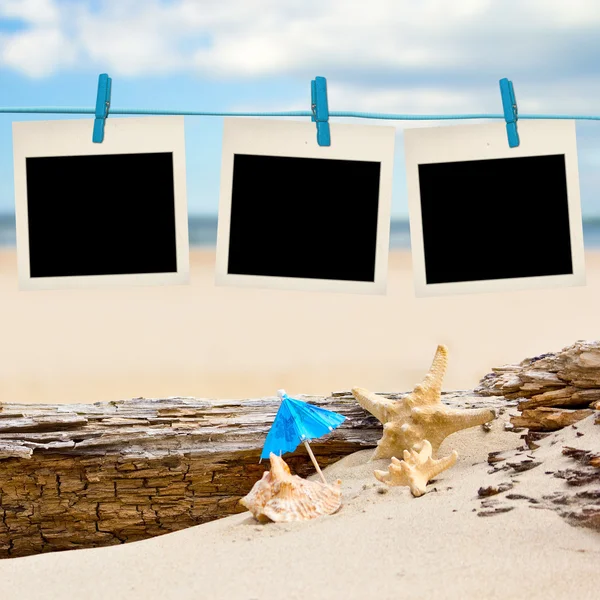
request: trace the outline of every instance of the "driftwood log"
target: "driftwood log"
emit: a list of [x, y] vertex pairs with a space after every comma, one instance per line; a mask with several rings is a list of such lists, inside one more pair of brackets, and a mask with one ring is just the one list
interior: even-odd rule
[[521, 414], [511, 418], [511, 423], [516, 427], [527, 428], [531, 431], [546, 432], [555, 431], [589, 416], [600, 407], [600, 341], [578, 341], [558, 352], [549, 353], [526, 359], [519, 363], [495, 368], [481, 380], [475, 392], [482, 395], [501, 395], [509, 399], [519, 400], [517, 407]]
[[[0, 404], [0, 558], [24, 556], [43, 552], [111, 545], [148, 538], [206, 522], [245, 510], [237, 503], [269, 467], [269, 461], [259, 462], [262, 446], [280, 403], [278, 398], [217, 401], [180, 397], [164, 399], [139, 399], [86, 405], [42, 405]], [[353, 452], [375, 446], [382, 434], [380, 422], [361, 408], [349, 392], [338, 392], [329, 397], [302, 396], [306, 401], [347, 416], [346, 421], [330, 434], [311, 443], [315, 456], [323, 467]], [[504, 411], [506, 399], [494, 397], [475, 398], [472, 392], [444, 393], [444, 400], [456, 407], [490, 406]], [[296, 452], [286, 455], [286, 461], [295, 473], [306, 476], [315, 472], [304, 447], [300, 446]]]
[[[42, 552], [111, 545], [148, 538], [202, 523], [245, 510], [237, 504], [268, 467], [268, 461], [258, 464], [262, 446], [280, 403], [277, 397], [252, 400], [209, 400], [179, 397], [163, 399], [135, 399], [117, 402], [75, 405], [29, 405], [0, 403], [0, 558], [23, 556]], [[444, 393], [443, 401], [458, 408], [489, 406], [503, 411], [515, 405], [522, 414], [510, 417], [514, 428], [530, 428], [524, 439], [531, 449], [549, 431], [559, 429], [588, 416], [600, 407], [600, 342], [579, 341], [561, 351], [527, 359], [518, 364], [494, 368], [473, 391]], [[381, 436], [381, 423], [360, 407], [349, 392], [338, 392], [329, 397], [303, 396], [304, 400], [343, 414], [348, 419], [336, 430], [311, 445], [322, 467], [358, 450], [374, 447]], [[314, 470], [303, 446], [285, 458], [294, 472], [305, 477]], [[399, 399], [406, 394], [385, 394]]]

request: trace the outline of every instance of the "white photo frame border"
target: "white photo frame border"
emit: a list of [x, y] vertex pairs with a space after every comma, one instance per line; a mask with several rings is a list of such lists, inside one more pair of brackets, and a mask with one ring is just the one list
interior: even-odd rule
[[[316, 124], [310, 121], [304, 122], [254, 118], [226, 118], [224, 120], [219, 210], [216, 253], [215, 284], [219, 286], [367, 294], [386, 294], [387, 286], [393, 174], [396, 128], [389, 126], [372, 126], [330, 123], [331, 146], [325, 147], [318, 146]], [[374, 161], [380, 163], [380, 169], [374, 282], [342, 281], [318, 279], [228, 274], [228, 263], [234, 159], [235, 154], [305, 158], [319, 158], [335, 160]]]
[[[188, 284], [190, 279], [185, 150], [184, 116], [153, 116], [136, 118], [107, 118], [105, 125], [104, 139], [102, 143], [92, 143], [94, 118], [66, 120], [38, 121], [13, 121], [13, 142], [16, 236], [19, 290], [32, 290], [98, 288], [128, 286], [147, 286]], [[150, 273], [106, 275], [40, 277], [31, 277], [30, 268], [26, 168], [26, 158], [45, 157], [159, 153], [172, 151], [173, 161], [173, 173], [177, 271], [172, 273]], [[106, 181], [90, 181], [90, 185], [106, 184], [106, 193], [110, 194], [110, 174], [106, 173]]]
[[[404, 129], [404, 139], [413, 275], [416, 297], [422, 297], [489, 292], [502, 292], [586, 285], [584, 245], [581, 209], [575, 120], [545, 120], [518, 121], [519, 147], [509, 148], [505, 122], [424, 128], [420, 127]], [[418, 166], [425, 164], [553, 155], [564, 154], [566, 175], [570, 237], [573, 274], [477, 281], [427, 284], [426, 277]], [[506, 186], [506, 193], [519, 182], [496, 182]]]

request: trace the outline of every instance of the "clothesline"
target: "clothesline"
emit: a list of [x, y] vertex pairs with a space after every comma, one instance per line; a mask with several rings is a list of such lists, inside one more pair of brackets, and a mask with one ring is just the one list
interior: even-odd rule
[[424, 115], [413, 115], [344, 111], [329, 111], [326, 79], [320, 76], [311, 81], [311, 110], [297, 111], [244, 112], [227, 112], [142, 109], [115, 109], [111, 104], [112, 79], [105, 73], [99, 75], [96, 104], [95, 108], [55, 107], [8, 107], [0, 108], [0, 113], [26, 114], [95, 114], [92, 142], [102, 143], [104, 136], [104, 126], [109, 115], [170, 115], [193, 116], [275, 117], [309, 117], [316, 125], [318, 146], [330, 146], [329, 117], [337, 117], [408, 121], [425, 120], [505, 119], [508, 142], [511, 148], [519, 146], [519, 137], [517, 129], [517, 119], [557, 119], [580, 120], [600, 120], [600, 116], [572, 115], [518, 115], [517, 103], [512, 82], [506, 78], [499, 80], [503, 110], [503, 114]]
[[[119, 108], [115, 108], [111, 106], [108, 112], [109, 115], [170, 115], [193, 116], [224, 116], [247, 117], [310, 117], [314, 114], [309, 110], [302, 111], [247, 112], [221, 112], [207, 111]], [[342, 117], [410, 121], [411, 120], [442, 120], [465, 119], [504, 119], [504, 114], [473, 114], [451, 115], [415, 115], [344, 111], [329, 111], [329, 117]], [[0, 107], [0, 114], [94, 114], [96, 108], [74, 107]], [[518, 119], [556, 119], [579, 120], [600, 120], [600, 116], [574, 115], [537, 115], [519, 114]]]

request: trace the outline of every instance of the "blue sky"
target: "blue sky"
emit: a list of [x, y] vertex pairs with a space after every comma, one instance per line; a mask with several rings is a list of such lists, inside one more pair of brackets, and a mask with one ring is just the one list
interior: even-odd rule
[[[371, 0], [307, 0], [299, 3], [271, 0], [0, 0], [0, 107], [67, 106], [94, 107], [98, 75], [104, 71], [113, 78], [112, 105], [117, 108], [229, 111], [309, 110], [311, 79], [318, 75], [327, 77], [330, 110], [420, 114], [501, 113], [498, 80], [506, 76], [513, 81], [520, 113], [541, 114], [600, 115], [600, 3], [596, 0]], [[186, 149], [189, 215], [218, 213], [222, 122], [221, 117], [186, 117]], [[581, 199], [584, 218], [600, 216], [600, 121], [577, 121]], [[81, 115], [0, 114], [0, 212], [14, 212], [12, 141], [12, 121], [85, 118]], [[399, 218], [408, 216], [404, 168], [402, 127], [447, 125], [451, 122], [406, 122], [332, 118], [337, 122], [395, 125], [397, 133], [392, 216]]]

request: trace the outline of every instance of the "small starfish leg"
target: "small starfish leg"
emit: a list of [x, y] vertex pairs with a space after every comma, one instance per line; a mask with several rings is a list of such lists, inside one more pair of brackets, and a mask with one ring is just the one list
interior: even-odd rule
[[455, 449], [449, 456], [436, 460], [430, 460], [428, 463], [429, 470], [428, 471], [428, 475], [429, 479], [432, 479], [439, 474], [452, 466], [456, 463], [458, 457], [458, 453]]
[[374, 472], [374, 476], [380, 481], [389, 485], [390, 485], [390, 471], [376, 470]]

